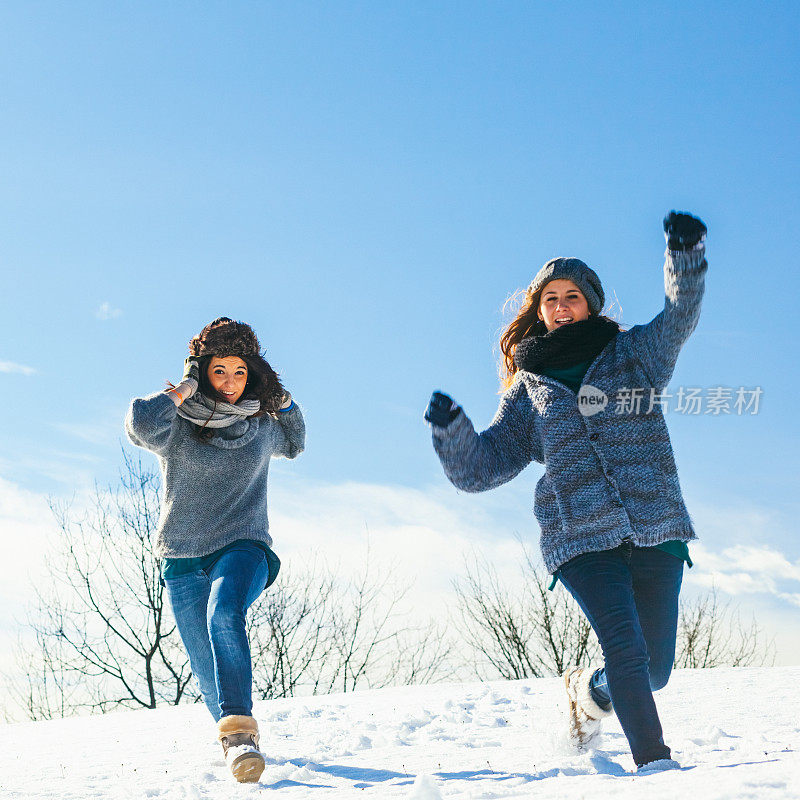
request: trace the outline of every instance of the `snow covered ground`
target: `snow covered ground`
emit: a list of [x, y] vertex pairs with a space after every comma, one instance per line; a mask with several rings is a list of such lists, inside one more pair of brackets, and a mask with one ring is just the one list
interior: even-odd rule
[[94, 798], [157, 798], [161, 800], [189, 800], [281, 796], [292, 798], [404, 798], [426, 800], [445, 798], [660, 798], [799, 798], [800, 790], [800, 667], [676, 671], [668, 687], [657, 695], [666, 737], [683, 770], [644, 776], [631, 775], [632, 763], [617, 720], [608, 721], [598, 749], [585, 753], [572, 752], [562, 734], [565, 707], [561, 679], [412, 687], [262, 702], [255, 706], [269, 763], [258, 785], [239, 785], [230, 777], [215, 739], [213, 722], [202, 705], [3, 726], [0, 753], [0, 798], [50, 798], [90, 800]]

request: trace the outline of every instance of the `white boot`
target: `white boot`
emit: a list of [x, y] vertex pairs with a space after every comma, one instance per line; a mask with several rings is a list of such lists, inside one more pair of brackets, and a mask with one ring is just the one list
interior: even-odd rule
[[569, 703], [569, 738], [580, 749], [588, 748], [599, 736], [601, 729], [601, 719], [614, 713], [610, 709], [606, 710], [599, 706], [592, 697], [589, 684], [595, 668], [588, 668], [577, 667], [567, 670], [564, 676], [565, 686]]
[[672, 759], [660, 759], [646, 763], [638, 767], [636, 773], [638, 775], [646, 775], [674, 769], [681, 769], [681, 765], [676, 761]]

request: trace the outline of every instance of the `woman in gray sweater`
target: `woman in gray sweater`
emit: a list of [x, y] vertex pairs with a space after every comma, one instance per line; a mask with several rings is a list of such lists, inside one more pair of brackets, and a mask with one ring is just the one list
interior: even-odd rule
[[257, 782], [266, 763], [258, 747], [258, 726], [252, 715], [252, 668], [245, 626], [246, 610], [277, 575], [280, 562], [271, 549], [267, 512], [267, 473], [272, 456], [295, 458], [304, 449], [305, 429], [302, 413], [282, 386], [277, 375], [261, 355], [258, 339], [249, 325], [223, 317], [213, 321], [191, 340], [182, 381], [170, 390], [133, 400], [125, 422], [130, 441], [157, 454], [163, 478], [163, 494], [155, 551], [162, 559], [162, 576], [180, 633], [205, 702], [218, 725], [218, 735], [231, 770], [239, 782]]
[[674, 658], [679, 594], [684, 562], [690, 563], [686, 543], [696, 537], [682, 494], [661, 404], [669, 400], [665, 392], [681, 347], [698, 323], [706, 269], [704, 224], [691, 215], [673, 212], [663, 221], [667, 240], [664, 308], [650, 323], [625, 330], [601, 313], [605, 295], [598, 275], [576, 258], [556, 258], [546, 264], [530, 284], [520, 312], [500, 339], [506, 390], [493, 422], [479, 434], [460, 407], [448, 396], [435, 391], [425, 415], [432, 427], [433, 443], [448, 478], [458, 488], [472, 492], [488, 490], [512, 479], [533, 460], [546, 468], [536, 487], [534, 510], [541, 529], [541, 549], [545, 565], [573, 595], [596, 632], [604, 654], [604, 668], [571, 670], [564, 676], [569, 699], [571, 737], [585, 747], [599, 734], [601, 718], [616, 712], [638, 768], [648, 770], [677, 767], [665, 743], [652, 692], [666, 685]]

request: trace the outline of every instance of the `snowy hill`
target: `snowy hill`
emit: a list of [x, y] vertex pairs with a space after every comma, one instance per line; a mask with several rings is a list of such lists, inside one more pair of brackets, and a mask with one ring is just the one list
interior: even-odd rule
[[571, 751], [562, 736], [564, 704], [560, 679], [414, 687], [262, 702], [255, 706], [268, 763], [259, 785], [236, 785], [223, 761], [211, 718], [201, 705], [4, 726], [0, 760], [0, 797], [90, 800], [94, 798], [162, 798], [166, 800], [254, 797], [274, 789], [291, 798], [476, 798], [678, 798], [799, 798], [800, 790], [800, 667], [677, 671], [668, 687], [657, 695], [667, 740], [683, 770], [645, 776], [630, 775], [633, 766], [619, 725], [612, 719], [597, 750], [582, 754]]

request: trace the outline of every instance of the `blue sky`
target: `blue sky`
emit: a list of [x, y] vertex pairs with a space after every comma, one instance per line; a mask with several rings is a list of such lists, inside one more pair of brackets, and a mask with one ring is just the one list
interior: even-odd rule
[[[124, 412], [131, 397], [158, 390], [180, 376], [188, 338], [221, 313], [253, 323], [270, 360], [307, 413], [308, 449], [300, 460], [275, 472], [312, 500], [315, 487], [351, 483], [439, 493], [449, 491], [420, 416], [433, 389], [443, 388], [460, 401], [479, 428], [489, 423], [497, 404], [496, 345], [504, 300], [554, 255], [576, 255], [594, 266], [629, 326], [652, 319], [663, 303], [661, 218], [672, 208], [694, 211], [709, 224], [709, 273], [701, 323], [679, 360], [672, 386], [762, 386], [764, 393], [758, 416], [668, 416], [689, 511], [702, 508], [708, 550], [762, 545], [783, 554], [791, 568], [765, 609], [797, 622], [799, 582], [796, 351], [800, 87], [800, 12], [794, 3], [580, 3], [356, 2], [287, 4], [232, 2], [6, 3], [0, 9], [0, 271], [0, 380], [5, 398], [0, 426], [0, 476], [18, 497], [67, 496], [117, 473]], [[535, 543], [531, 490], [541, 470], [534, 465], [493, 500], [446, 494], [446, 502], [493, 509], [498, 538], [514, 529]], [[7, 519], [2, 539], [13, 542], [13, 526]]]

